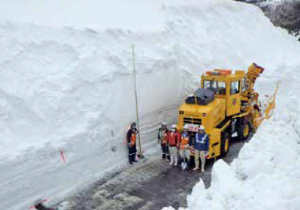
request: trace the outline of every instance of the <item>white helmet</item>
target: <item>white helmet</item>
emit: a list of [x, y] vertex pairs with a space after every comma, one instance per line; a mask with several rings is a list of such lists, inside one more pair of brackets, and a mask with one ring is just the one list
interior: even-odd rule
[[183, 128], [186, 129], [190, 128], [189, 127], [186, 123]]
[[162, 122], [163, 127], [164, 126], [167, 126], [167, 123], [166, 122]]
[[204, 131], [205, 129], [206, 128], [202, 125], [197, 129], [200, 130]]
[[172, 129], [176, 129], [177, 127], [174, 123], [172, 126]]

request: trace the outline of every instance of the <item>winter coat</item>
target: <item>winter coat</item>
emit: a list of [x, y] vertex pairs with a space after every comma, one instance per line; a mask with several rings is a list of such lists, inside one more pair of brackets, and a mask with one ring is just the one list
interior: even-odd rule
[[168, 136], [168, 140], [169, 146], [177, 146], [178, 148], [180, 141], [180, 133], [177, 131], [174, 132], [176, 133], [170, 132], [169, 132]]
[[136, 143], [136, 137], [138, 132], [137, 129], [134, 129], [130, 128], [127, 132], [127, 142], [128, 146], [134, 146]]
[[191, 137], [187, 132], [182, 132], [180, 142], [180, 149], [185, 149], [185, 146], [192, 146], [193, 144], [193, 139]]
[[196, 150], [201, 151], [208, 151], [209, 149], [209, 138], [208, 134], [204, 133], [200, 134], [198, 131], [195, 136], [195, 144], [194, 146]]
[[168, 129], [166, 129], [160, 128], [158, 134], [158, 140], [159, 140], [161, 144], [166, 145], [168, 140]]

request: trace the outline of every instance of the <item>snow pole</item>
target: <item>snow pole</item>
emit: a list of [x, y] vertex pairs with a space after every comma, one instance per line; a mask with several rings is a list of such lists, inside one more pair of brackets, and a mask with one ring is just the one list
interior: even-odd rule
[[143, 158], [142, 151], [141, 142], [140, 133], [139, 112], [138, 103], [137, 90], [136, 73], [135, 55], [135, 51], [134, 44], [132, 44], [132, 59], [133, 69], [134, 85], [135, 98], [136, 110], [136, 117], [137, 123], [138, 135], [138, 139], [139, 151], [138, 156], [139, 158]]

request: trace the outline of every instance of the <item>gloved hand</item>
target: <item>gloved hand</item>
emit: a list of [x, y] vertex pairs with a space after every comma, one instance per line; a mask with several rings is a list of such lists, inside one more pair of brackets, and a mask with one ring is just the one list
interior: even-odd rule
[[133, 147], [134, 145], [134, 143], [128, 143], [129, 148], [130, 147]]

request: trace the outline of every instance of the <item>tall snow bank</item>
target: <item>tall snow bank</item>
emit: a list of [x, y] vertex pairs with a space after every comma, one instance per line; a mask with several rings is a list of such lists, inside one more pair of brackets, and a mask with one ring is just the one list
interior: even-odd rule
[[21, 23], [27, 23], [52, 27], [70, 27], [78, 29], [84, 29], [88, 28], [96, 30], [105, 30], [108, 28], [117, 28], [128, 29], [136, 31], [146, 31], [148, 32], [160, 30], [164, 25], [164, 12], [160, 9], [164, 4], [169, 5], [175, 5], [179, 6], [184, 5], [199, 5], [200, 3], [193, 0], [146, 0], [142, 1], [138, 0], [130, 0], [125, 2], [118, 0], [62, 0], [51, 0], [51, 3], [47, 0], [2, 0], [0, 10], [0, 22], [11, 21]]
[[[53, 2], [37, 0], [28, 5], [14, 4], [18, 0], [0, 2], [0, 11], [4, 8], [16, 9], [14, 13], [6, 13], [5, 18], [0, 21], [0, 125], [1, 130], [0, 155], [0, 201], [2, 209], [27, 209], [35, 199], [42, 197], [54, 200], [82, 184], [96, 179], [104, 173], [127, 163], [127, 154], [124, 138], [127, 126], [135, 117], [135, 107], [133, 89], [131, 45], [135, 43], [136, 49], [138, 91], [141, 121], [142, 144], [147, 153], [159, 151], [159, 147], [155, 147], [156, 130], [162, 121], [175, 122], [178, 108], [185, 96], [198, 88], [200, 75], [205, 70], [215, 68], [245, 69], [254, 61], [267, 68], [262, 81], [266, 86], [260, 87], [265, 91], [273, 91], [272, 85], [279, 77], [298, 62], [299, 46], [284, 31], [274, 28], [265, 16], [256, 7], [230, 1], [147, 1], [140, 7], [140, 2], [124, 8], [133, 18], [124, 17], [124, 24], [114, 19], [111, 28], [103, 23], [112, 20], [88, 8], [95, 6], [94, 1], [81, 1], [81, 11], [88, 10], [95, 21], [84, 20], [81, 26], [79, 19], [80, 15], [74, 8], [76, 4], [61, 6], [59, 16], [63, 16], [62, 11], [79, 21], [68, 22], [62, 17], [62, 26], [50, 15], [41, 15], [39, 8], [41, 4], [50, 11], [54, 11]], [[124, 2], [115, 0], [111, 3], [103, 3], [103, 11], [114, 17], [120, 15], [113, 3], [118, 3], [118, 9]], [[159, 25], [144, 24], [142, 12], [150, 16], [150, 23], [159, 16]], [[64, 150], [67, 160], [66, 165], [60, 159], [60, 150]], [[93, 26], [94, 21], [103, 25], [104, 29]], [[138, 30], [140, 25], [147, 26], [147, 30]], [[286, 86], [291, 87], [286, 73]], [[148, 12], [151, 7], [155, 7], [154, 11]], [[26, 15], [17, 15], [23, 13], [24, 8]], [[87, 23], [88, 28], [81, 27]]]

